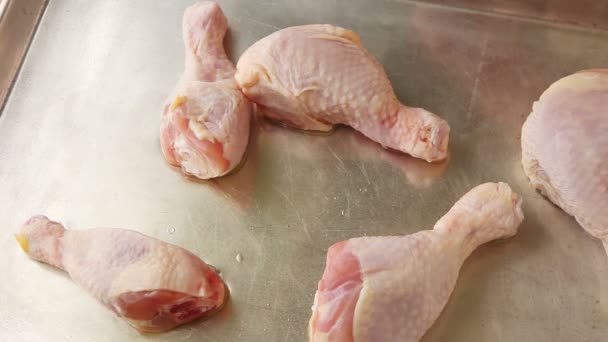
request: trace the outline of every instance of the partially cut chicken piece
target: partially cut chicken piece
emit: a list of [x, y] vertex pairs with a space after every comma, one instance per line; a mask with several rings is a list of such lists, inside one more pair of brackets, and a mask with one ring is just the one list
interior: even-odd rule
[[67, 230], [59, 223], [51, 221], [45, 216], [39, 215], [31, 218], [25, 223], [16, 237], [23, 250], [33, 259], [49, 264], [67, 272], [74, 281], [84, 288], [121, 318], [140, 331], [155, 332], [164, 331], [217, 311], [223, 305], [227, 293], [224, 283], [213, 268], [191, 253], [177, 246], [152, 238], [131, 230], [104, 228], [85, 230]]
[[387, 147], [405, 152], [413, 156], [429, 161], [438, 161], [446, 158], [449, 132], [449, 125], [435, 114], [420, 108], [410, 108], [399, 102], [381, 64], [363, 47], [358, 36], [354, 32], [332, 25], [307, 25], [287, 28], [276, 32], [255, 43], [239, 58], [235, 78], [240, 88], [247, 97], [259, 105], [259, 109], [270, 118], [284, 122], [294, 127], [307, 130], [330, 131], [335, 124], [345, 124], [351, 126], [373, 140]]
[[234, 66], [225, 53], [222, 42], [227, 29], [227, 21], [220, 7], [215, 2], [205, 1], [186, 8], [183, 19], [183, 35], [185, 47], [185, 70], [173, 92], [164, 107], [161, 119], [161, 145], [164, 156], [169, 164], [180, 167], [185, 174], [204, 179], [222, 176], [234, 169], [242, 160], [248, 141], [252, 105], [237, 88], [233, 76], [235, 72]]
[[511, 237], [516, 234], [519, 225], [523, 219], [521, 200], [506, 183], [487, 183], [476, 187], [463, 196], [436, 224], [433, 230], [422, 231], [405, 236], [369, 237], [356, 238], [336, 243], [328, 249], [326, 267], [316, 293], [309, 327], [310, 341], [390, 341], [411, 342], [418, 341], [432, 325], [445, 306], [455, 286], [462, 263], [479, 245], [495, 239]]
[[608, 69], [598, 69], [579, 72], [561, 79], [550, 86], [533, 105], [533, 110], [522, 127], [522, 163], [526, 174], [535, 188], [570, 215], [573, 215], [582, 227], [593, 236], [602, 240], [608, 253]]

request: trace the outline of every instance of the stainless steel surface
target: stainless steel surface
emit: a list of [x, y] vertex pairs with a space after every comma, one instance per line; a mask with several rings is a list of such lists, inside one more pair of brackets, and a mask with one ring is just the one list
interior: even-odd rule
[[[423, 341], [605, 341], [608, 334], [608, 260], [599, 242], [582, 231], [575, 221], [533, 191], [521, 169], [519, 130], [535, 99], [553, 80], [580, 69], [607, 66], [608, 33], [464, 11], [406, 1], [262, 1], [258, 2], [220, 1], [232, 27], [227, 43], [235, 60], [251, 43], [281, 27], [326, 21], [352, 28], [385, 67], [400, 98], [409, 105], [426, 107], [447, 119], [452, 128], [449, 163], [433, 165], [383, 149], [350, 129], [340, 128], [331, 136], [308, 135], [262, 123], [256, 125], [244, 168], [229, 176], [209, 183], [189, 181], [163, 163], [158, 141], [160, 107], [183, 68], [180, 23], [182, 11], [191, 1], [50, 1], [12, 94], [0, 118], [0, 214], [1, 237], [0, 341], [303, 341], [316, 285], [324, 267], [326, 247], [339, 240], [362, 235], [408, 234], [430, 226], [465, 192], [483, 181], [506, 180], [523, 196], [526, 218], [515, 238], [482, 246], [466, 262], [450, 303]], [[120, 321], [61, 273], [27, 259], [11, 236], [25, 218], [42, 212], [74, 229], [101, 226], [132, 228], [187, 248], [220, 269], [232, 292], [230, 303], [220, 314], [164, 334], [142, 336]]]
[[456, 7], [473, 10], [480, 10], [492, 13], [519, 16], [526, 18], [533, 18], [606, 29], [608, 29], [608, 1], [600, 0], [579, 0], [575, 1], [571, 0], [482, 0], [421, 0], [423, 2]]
[[28, 46], [33, 33], [47, 1], [43, 0], [0, 0], [0, 109], [1, 111]]

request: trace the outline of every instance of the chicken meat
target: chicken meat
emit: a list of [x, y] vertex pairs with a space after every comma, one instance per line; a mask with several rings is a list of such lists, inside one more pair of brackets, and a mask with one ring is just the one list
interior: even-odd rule
[[534, 187], [569, 214], [573, 216], [586, 231], [595, 237], [602, 240], [608, 253], [608, 69], [598, 69], [579, 72], [561, 79], [550, 86], [533, 106], [533, 110], [523, 125], [521, 137], [522, 149], [522, 162], [524, 170]]
[[202, 179], [208, 179], [225, 175], [238, 165], [243, 157], [248, 142], [252, 105], [237, 88], [234, 78], [235, 68], [225, 53], [222, 42], [227, 29], [227, 20], [218, 4], [209, 0], [192, 5], [186, 9], [183, 18], [183, 36], [185, 47], [185, 70], [164, 107], [161, 119], [160, 138], [163, 155], [168, 163], [181, 168], [184, 173]]
[[363, 237], [339, 242], [330, 247], [327, 254], [327, 264], [314, 299], [313, 312], [309, 327], [310, 341], [360, 342], [389, 341], [411, 342], [419, 341], [440, 314], [456, 284], [460, 268], [464, 261], [478, 246], [492, 240], [514, 236], [523, 218], [520, 199], [506, 183], [486, 183], [476, 187], [463, 196], [436, 224], [432, 230], [421, 231], [407, 236]]
[[134, 231], [121, 229], [101, 228], [86, 230], [67, 230], [59, 223], [51, 221], [45, 216], [39, 215], [31, 218], [24, 224], [16, 238], [22, 248], [31, 258], [51, 265], [67, 272], [74, 281], [84, 288], [118, 316], [140, 331], [153, 332], [164, 331], [217, 311], [223, 305], [227, 293], [224, 283], [213, 268], [191, 253], [177, 246], [146, 236]]
[[337, 124], [349, 125], [383, 146], [398, 150], [430, 162], [442, 160], [447, 157], [449, 126], [443, 119], [424, 109], [408, 107], [400, 103], [382, 66], [361, 43], [360, 39], [354, 32], [335, 26], [319, 24], [291, 27], [275, 32], [252, 45], [239, 59], [235, 78], [240, 88], [249, 99], [258, 104], [260, 111], [268, 117], [299, 129], [321, 131], [329, 131]]

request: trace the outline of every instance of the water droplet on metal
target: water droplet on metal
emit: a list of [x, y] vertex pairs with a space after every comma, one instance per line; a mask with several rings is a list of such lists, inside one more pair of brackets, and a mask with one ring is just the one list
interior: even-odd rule
[[241, 254], [239, 252], [236, 256], [236, 261], [240, 263], [241, 262], [243, 261], [243, 258]]
[[170, 234], [174, 234], [176, 230], [174, 227], [171, 227], [167, 229], [168, 233]]

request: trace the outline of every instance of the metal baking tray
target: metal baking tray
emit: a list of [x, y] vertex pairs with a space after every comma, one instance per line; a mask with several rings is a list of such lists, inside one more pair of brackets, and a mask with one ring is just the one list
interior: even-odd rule
[[37, 24], [47, 2], [46, 0], [0, 0], [0, 112], [1, 112], [9, 91], [16, 76]]
[[[382, 148], [349, 128], [340, 128], [330, 136], [308, 135], [256, 120], [244, 167], [232, 175], [206, 183], [186, 179], [164, 163], [159, 146], [159, 117], [162, 103], [183, 70], [181, 15], [191, 1], [99, 1], [51, 0], [47, 7], [0, 118], [0, 251], [0, 272], [0, 341], [304, 341], [315, 289], [324, 267], [326, 248], [335, 242], [357, 236], [407, 234], [431, 227], [463, 193], [485, 181], [507, 181], [524, 199], [525, 220], [515, 238], [482, 246], [467, 259], [450, 302], [422, 341], [606, 341], [608, 334], [608, 260], [600, 242], [587, 235], [571, 218], [532, 189], [520, 167], [520, 128], [534, 101], [554, 80], [581, 69], [608, 65], [608, 33], [590, 25], [572, 25], [530, 16], [404, 0], [268, 1], [219, 1], [231, 25], [226, 44], [234, 60], [257, 39], [283, 27], [309, 23], [331, 23], [354, 29], [371, 52], [382, 62], [400, 99], [411, 106], [422, 106], [446, 118], [452, 127], [448, 163], [431, 164]], [[131, 228], [187, 248], [218, 268], [232, 291], [227, 307], [217, 315], [163, 334], [141, 335], [118, 319], [59, 271], [32, 261], [20, 250], [11, 235], [27, 217], [41, 212], [75, 229], [100, 226]]]

